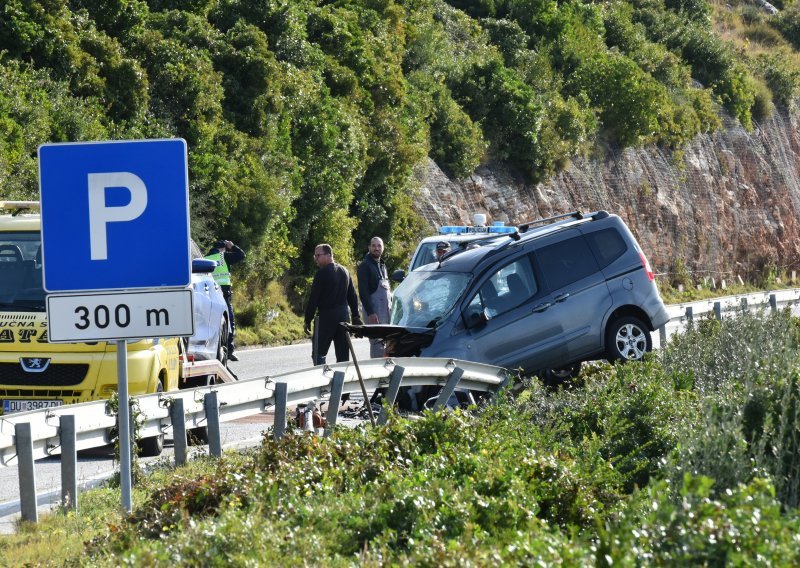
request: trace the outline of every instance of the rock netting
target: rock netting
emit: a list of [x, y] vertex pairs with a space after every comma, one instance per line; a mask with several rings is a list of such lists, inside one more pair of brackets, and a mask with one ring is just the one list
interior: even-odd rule
[[473, 213], [487, 213], [489, 220], [516, 224], [573, 210], [590, 211], [604, 209], [620, 215], [628, 223], [658, 273], [672, 273], [684, 270], [697, 276], [756, 275], [771, 267], [786, 272], [800, 268], [800, 181], [800, 139], [797, 116], [778, 112], [750, 133], [729, 120], [724, 130], [698, 137], [683, 151], [672, 152], [652, 147], [607, 151], [603, 160], [578, 158], [567, 169], [545, 182], [530, 186], [503, 164], [491, 163], [480, 167], [468, 180], [450, 180], [431, 160], [419, 169], [420, 195], [417, 208], [433, 228], [445, 224], [470, 224]]

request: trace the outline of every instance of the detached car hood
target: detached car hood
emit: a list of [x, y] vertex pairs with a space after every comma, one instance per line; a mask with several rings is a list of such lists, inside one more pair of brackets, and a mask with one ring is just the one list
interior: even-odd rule
[[364, 337], [372, 339], [384, 339], [386, 354], [393, 357], [403, 357], [418, 356], [423, 348], [429, 346], [432, 342], [436, 332], [434, 328], [416, 327], [407, 327], [395, 325], [354, 325], [343, 323], [342, 325], [353, 335], [357, 337]]

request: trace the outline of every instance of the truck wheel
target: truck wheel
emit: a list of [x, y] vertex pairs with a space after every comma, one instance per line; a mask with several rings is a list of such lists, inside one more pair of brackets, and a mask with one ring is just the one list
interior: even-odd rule
[[619, 360], [625, 362], [642, 360], [647, 352], [652, 351], [652, 342], [649, 330], [641, 320], [632, 316], [625, 316], [614, 321], [607, 327], [606, 338], [606, 353], [609, 363]]
[[[143, 457], [153, 457], [158, 456], [163, 452], [165, 435], [161, 434], [153, 437], [142, 438], [138, 443], [139, 455]], [[163, 386], [161, 381], [159, 380], [156, 388], [156, 392], [163, 392]]]

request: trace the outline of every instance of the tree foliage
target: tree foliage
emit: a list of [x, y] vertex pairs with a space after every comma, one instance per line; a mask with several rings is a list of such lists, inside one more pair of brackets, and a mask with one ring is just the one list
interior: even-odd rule
[[[709, 28], [710, 5], [703, 0], [645, 0], [598, 3], [544, 0], [342, 0], [331, 4], [300, 0], [0, 0], [0, 176], [4, 197], [36, 197], [36, 147], [43, 142], [182, 137], [189, 143], [192, 234], [202, 247], [221, 234], [254, 251], [243, 271], [258, 282], [287, 275], [303, 279], [315, 270], [309, 253], [318, 242], [332, 243], [340, 261], [351, 263], [376, 233], [387, 240], [390, 264], [401, 266], [422, 225], [413, 208], [414, 170], [427, 155], [454, 177], [467, 177], [485, 160], [501, 160], [516, 166], [531, 182], [541, 180], [562, 168], [572, 156], [589, 153], [598, 141], [624, 146], [654, 143], [675, 149], [719, 124], [714, 104], [722, 105], [746, 127], [770, 111], [772, 102], [787, 105], [796, 91], [798, 71], [790, 64], [763, 59], [752, 66]], [[774, 25], [794, 42], [796, 11], [790, 9]]]

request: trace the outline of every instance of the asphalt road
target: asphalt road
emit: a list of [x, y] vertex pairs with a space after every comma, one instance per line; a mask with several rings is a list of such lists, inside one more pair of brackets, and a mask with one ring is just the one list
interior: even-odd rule
[[[229, 363], [229, 367], [239, 379], [272, 376], [312, 366], [310, 341], [286, 346], [266, 348], [244, 348], [236, 351], [239, 361]], [[79, 492], [86, 488], [97, 486], [110, 477], [118, 468], [111, 446], [79, 452], [78, 475]], [[271, 412], [221, 424], [221, 436], [224, 449], [258, 444], [263, 432], [272, 422]], [[20, 509], [18, 472], [16, 467], [0, 467], [0, 534], [15, 532]], [[40, 515], [59, 503], [61, 495], [60, 458], [54, 457], [40, 460], [35, 463], [35, 474]], [[354, 339], [353, 346], [359, 360], [369, 358], [369, 345], [367, 339]], [[171, 461], [173, 456], [173, 441], [167, 436], [164, 451], [160, 457], [140, 459], [142, 463], [167, 459]], [[207, 446], [190, 447], [190, 455], [193, 451], [207, 453]], [[329, 359], [336, 361], [331, 347]]]

